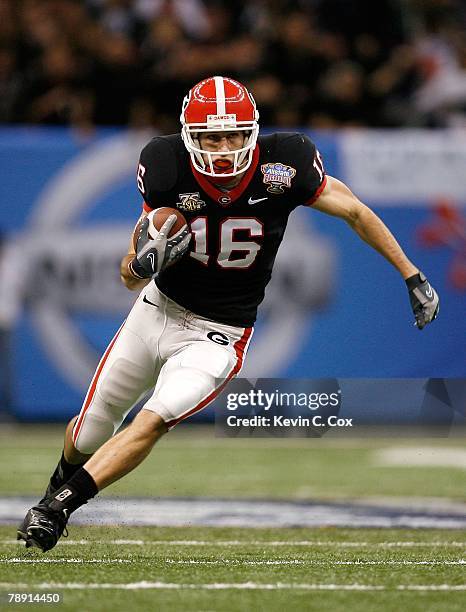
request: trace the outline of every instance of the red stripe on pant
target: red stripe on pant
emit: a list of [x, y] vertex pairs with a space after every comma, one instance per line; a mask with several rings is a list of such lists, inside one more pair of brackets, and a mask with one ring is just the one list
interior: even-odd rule
[[213, 391], [196, 406], [184, 415], [176, 419], [166, 422], [166, 427], [171, 428], [181, 421], [204, 408], [219, 395], [231, 378], [237, 374], [241, 369], [244, 357], [244, 351], [248, 341], [252, 333], [253, 329], [251, 326], [250, 328], [246, 328], [240, 340], [237, 341], [234, 345], [235, 353], [236, 351], [237, 360], [235, 365], [221, 385]]
[[99, 364], [92, 380], [77, 421], [74, 427], [72, 438], [75, 444], [82, 426], [85, 414], [94, 397], [98, 380], [102, 370], [118, 337], [124, 325], [124, 321], [108, 346]]

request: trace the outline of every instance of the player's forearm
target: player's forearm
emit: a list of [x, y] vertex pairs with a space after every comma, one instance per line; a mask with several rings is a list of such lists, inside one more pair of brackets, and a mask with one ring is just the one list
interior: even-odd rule
[[347, 221], [350, 225], [363, 240], [376, 250], [399, 271], [403, 278], [405, 279], [417, 273], [418, 269], [406, 256], [398, 243], [387, 227], [375, 213], [362, 203], [357, 209], [356, 213], [352, 219]]
[[140, 290], [150, 282], [151, 278], [143, 279], [139, 279], [132, 275], [128, 265], [134, 258], [134, 254], [129, 254], [124, 256], [121, 262], [120, 267], [120, 278], [123, 283], [129, 290], [134, 291]]

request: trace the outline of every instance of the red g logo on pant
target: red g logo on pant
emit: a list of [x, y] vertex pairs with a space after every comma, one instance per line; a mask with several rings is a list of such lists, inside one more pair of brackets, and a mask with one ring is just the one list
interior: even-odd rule
[[212, 341], [220, 345], [228, 345], [230, 342], [229, 338], [224, 334], [219, 332], [216, 332], [212, 331], [207, 334], [207, 337]]

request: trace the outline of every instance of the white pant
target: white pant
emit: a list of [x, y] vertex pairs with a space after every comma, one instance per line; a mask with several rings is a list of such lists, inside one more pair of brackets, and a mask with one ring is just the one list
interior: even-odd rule
[[[73, 431], [73, 442], [78, 451], [89, 454], [94, 452], [115, 433], [133, 406], [155, 385], [154, 391], [143, 407], [160, 415], [170, 429], [181, 420], [203, 409], [220, 393], [226, 383], [240, 371], [254, 328], [241, 328], [213, 322], [198, 316], [180, 306], [162, 294], [153, 282], [143, 289], [127, 318], [109, 345], [98, 366]], [[215, 379], [223, 379], [222, 385]]]

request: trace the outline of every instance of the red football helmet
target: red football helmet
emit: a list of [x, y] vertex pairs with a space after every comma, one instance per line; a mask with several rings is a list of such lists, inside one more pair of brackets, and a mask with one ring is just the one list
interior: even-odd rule
[[[181, 135], [196, 170], [203, 174], [213, 177], [222, 177], [235, 176], [244, 171], [250, 166], [257, 140], [259, 128], [258, 121], [259, 115], [253, 97], [241, 83], [226, 77], [216, 76], [205, 79], [193, 87], [184, 99], [180, 119], [182, 126]], [[218, 153], [201, 149], [198, 136], [199, 132], [210, 132], [235, 131], [245, 132], [246, 136], [242, 148], [231, 151], [234, 156], [232, 168], [224, 171], [215, 168], [212, 156]]]

